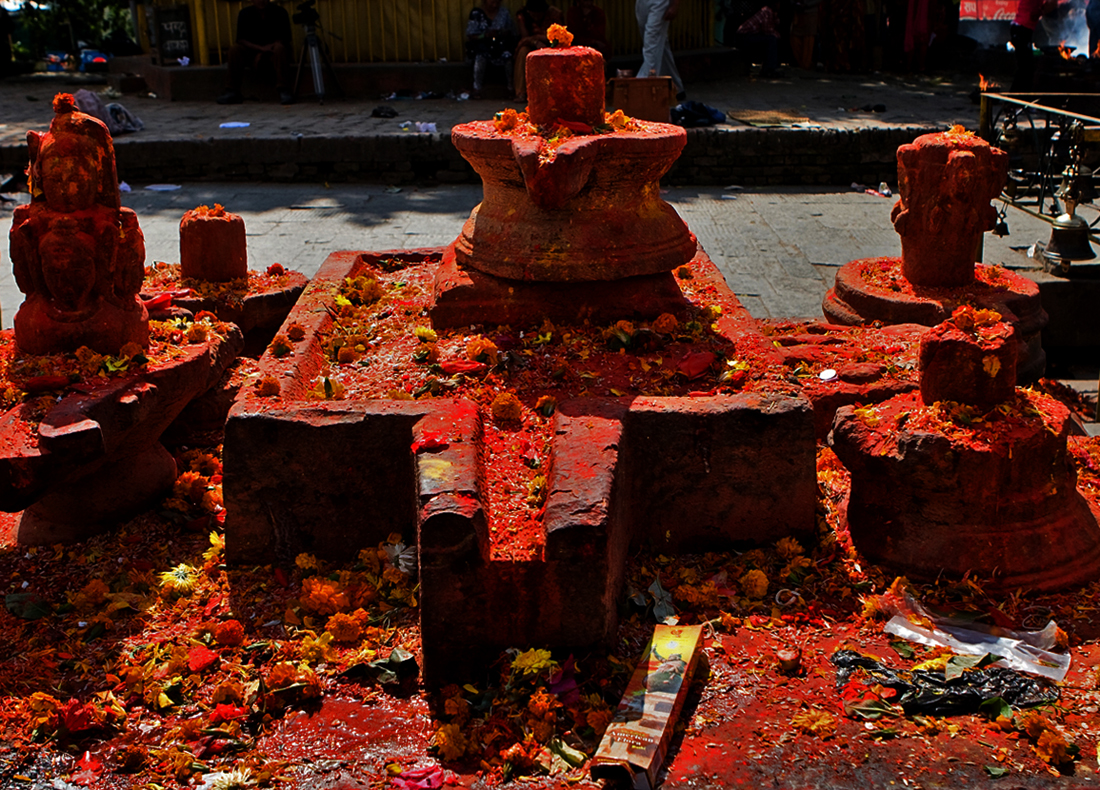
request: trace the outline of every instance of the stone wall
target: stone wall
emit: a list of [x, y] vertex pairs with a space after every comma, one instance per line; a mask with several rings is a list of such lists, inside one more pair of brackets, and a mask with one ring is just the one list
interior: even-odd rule
[[[131, 183], [210, 180], [385, 183], [390, 184], [478, 183], [478, 177], [452, 145], [448, 133], [358, 137], [212, 138], [192, 140], [142, 140], [139, 136], [115, 140], [119, 177]], [[925, 133], [938, 130], [919, 127], [844, 130], [828, 129], [768, 129], [719, 127], [689, 130], [686, 150], [663, 181], [680, 185], [847, 185], [853, 182], [869, 184], [897, 180], [896, 148]], [[0, 172], [22, 172], [27, 162], [25, 145], [0, 148]]]

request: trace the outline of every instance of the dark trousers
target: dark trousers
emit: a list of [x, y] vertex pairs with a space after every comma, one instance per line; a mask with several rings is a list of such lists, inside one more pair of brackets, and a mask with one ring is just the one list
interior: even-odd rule
[[1010, 28], [1010, 41], [1014, 48], [1016, 64], [1016, 71], [1009, 92], [1028, 92], [1032, 90], [1035, 70], [1035, 59], [1032, 52], [1034, 31], [1020, 25], [1012, 24]]
[[273, 69], [276, 89], [282, 91], [287, 90], [290, 65], [288, 48], [280, 42], [275, 42], [273, 52], [257, 52], [238, 43], [230, 47], [228, 59], [228, 74], [229, 88], [240, 94], [245, 70], [250, 67], [257, 69]]

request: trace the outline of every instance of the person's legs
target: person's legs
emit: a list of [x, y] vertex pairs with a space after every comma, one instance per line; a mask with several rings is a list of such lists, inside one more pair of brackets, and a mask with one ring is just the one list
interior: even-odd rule
[[290, 68], [289, 52], [287, 47], [281, 42], [274, 42], [271, 57], [275, 73], [275, 84], [278, 91], [282, 93], [287, 91]]
[[1010, 28], [1010, 40], [1015, 51], [1016, 71], [1010, 87], [1010, 92], [1026, 92], [1031, 91], [1035, 67], [1035, 62], [1032, 50], [1034, 31], [1020, 25], [1013, 24]]
[[473, 69], [473, 92], [479, 95], [483, 88], [487, 69], [489, 64], [489, 58], [487, 54], [478, 54], [474, 56]]
[[642, 51], [643, 61], [638, 73], [637, 77], [649, 77], [652, 70], [660, 77], [666, 48], [669, 23], [664, 17], [669, 5], [668, 0], [636, 0], [636, 16], [643, 43]]
[[522, 101], [526, 99], [527, 95], [525, 74], [526, 56], [535, 48], [524, 45], [517, 50], [515, 57], [514, 74], [514, 80], [516, 99]]
[[227, 62], [228, 67], [227, 76], [227, 89], [231, 92], [241, 94], [244, 72], [251, 60], [251, 52], [239, 44], [235, 44], [230, 47]]
[[659, 74], [663, 76], [670, 76], [672, 80], [678, 95], [684, 93], [684, 88], [683, 83], [674, 60], [673, 54], [667, 37], [668, 25], [666, 21], [665, 30], [662, 63]]

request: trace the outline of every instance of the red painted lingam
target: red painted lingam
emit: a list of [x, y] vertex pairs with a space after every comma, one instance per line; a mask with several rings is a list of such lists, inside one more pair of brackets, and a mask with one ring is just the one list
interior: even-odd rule
[[1100, 578], [1100, 529], [1095, 511], [1076, 488], [1076, 473], [1066, 451], [1071, 417], [1066, 407], [1049, 397], [1015, 388], [1016, 330], [993, 311], [962, 307], [948, 320], [925, 333], [920, 347], [921, 392], [902, 395], [873, 407], [845, 406], [838, 410], [829, 442], [852, 475], [847, 519], [852, 541], [865, 557], [915, 579], [933, 580], [944, 574], [957, 578], [971, 571], [989, 582], [987, 589], [1062, 589]]
[[837, 273], [835, 285], [823, 299], [823, 314], [834, 323], [852, 325], [879, 322], [886, 324], [914, 323], [932, 327], [948, 318], [959, 304], [998, 311], [1016, 330], [1019, 359], [1017, 369], [1020, 380], [1031, 381], [1042, 375], [1046, 363], [1039, 333], [1048, 321], [1036, 283], [1001, 268], [976, 264], [983, 233], [993, 227], [997, 214], [990, 201], [999, 195], [1007, 175], [1007, 155], [958, 126], [947, 132], [925, 135], [898, 149], [898, 175], [900, 199], [891, 213], [894, 226], [901, 238], [902, 257], [858, 260], [846, 264]]
[[120, 205], [114, 153], [107, 127], [97, 119], [77, 111], [72, 95], [59, 93], [53, 104], [55, 116], [47, 133], [28, 132], [30, 204], [16, 208], [9, 240], [16, 284], [27, 297], [14, 319], [16, 339], [21, 350], [34, 354], [73, 351], [84, 345], [100, 353], [116, 354], [127, 342], [148, 346], [148, 315], [138, 295], [143, 275], [144, 241], [135, 212]]
[[671, 167], [686, 143], [686, 132], [680, 127], [604, 115], [604, 66], [601, 54], [590, 48], [565, 46], [532, 52], [527, 60], [528, 114], [462, 124], [452, 129], [452, 142], [484, 181], [484, 196], [463, 227], [437, 278], [433, 323], [443, 327], [478, 321], [479, 315], [495, 323], [506, 323], [511, 315], [569, 320], [581, 317], [640, 315], [654, 317], [683, 304], [670, 271], [693, 259], [697, 241], [674, 210], [660, 198], [659, 179]]
[[245, 223], [241, 216], [228, 211], [220, 203], [213, 206], [201, 205], [185, 213], [180, 224], [180, 263], [178, 267], [162, 263], [156, 264], [147, 274], [142, 296], [155, 306], [153, 317], [162, 319], [178, 315], [193, 315], [206, 311], [214, 314], [221, 320], [235, 323], [252, 339], [254, 328], [261, 344], [266, 344], [274, 331], [285, 318], [307, 283], [307, 278], [299, 272], [285, 269], [281, 264], [272, 264], [265, 272], [249, 272]]
[[0, 420], [0, 510], [22, 513], [16, 538], [22, 543], [41, 544], [80, 539], [145, 509], [174, 482], [177, 473], [174, 460], [158, 439], [189, 401], [215, 383], [244, 344], [235, 328], [204, 328], [167, 361], [151, 360], [149, 316], [138, 294], [143, 279], [144, 243], [135, 212], [121, 207], [111, 138], [104, 123], [77, 110], [72, 96], [60, 93], [54, 101], [55, 116], [47, 133], [28, 132], [30, 204], [16, 209], [10, 234], [12, 260], [17, 284], [27, 297], [14, 319], [14, 333], [0, 333], [0, 352], [33, 370], [52, 364], [50, 359], [26, 361], [28, 357], [69, 355], [85, 362], [100, 355], [123, 374], [104, 378], [99, 371], [4, 382], [9, 391], [48, 395], [50, 405], [42, 417], [31, 401], [12, 407]]

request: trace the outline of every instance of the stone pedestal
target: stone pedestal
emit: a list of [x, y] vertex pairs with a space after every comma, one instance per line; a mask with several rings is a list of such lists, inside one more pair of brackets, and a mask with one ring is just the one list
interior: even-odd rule
[[837, 411], [829, 443], [852, 475], [846, 515], [852, 542], [866, 558], [912, 578], [931, 581], [943, 574], [958, 577], [972, 571], [988, 589], [1061, 589], [1100, 578], [1100, 531], [1096, 515], [1076, 488], [1076, 473], [1066, 451], [1071, 417], [1064, 405], [1044, 396], [1014, 389], [1011, 371], [1014, 359], [1011, 326], [965, 308], [921, 338], [921, 392], [901, 395], [869, 409], [846, 405]]
[[213, 208], [204, 205], [187, 212], [180, 222], [180, 260], [182, 278], [212, 282], [226, 282], [247, 277], [247, 250], [245, 228], [243, 218], [227, 211], [217, 203]]

